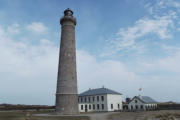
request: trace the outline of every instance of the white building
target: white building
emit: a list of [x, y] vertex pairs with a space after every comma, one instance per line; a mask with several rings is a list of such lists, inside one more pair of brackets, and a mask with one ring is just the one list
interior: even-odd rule
[[90, 89], [80, 94], [79, 94], [78, 98], [79, 106], [79, 111], [81, 112], [85, 112], [102, 111], [113, 111], [120, 110], [118, 111], [122, 110], [122, 94], [106, 88], [100, 88], [96, 89]]
[[153, 110], [157, 109], [157, 102], [151, 98], [147, 96], [135, 96], [128, 104], [128, 110], [135, 111], [142, 111], [149, 110]]

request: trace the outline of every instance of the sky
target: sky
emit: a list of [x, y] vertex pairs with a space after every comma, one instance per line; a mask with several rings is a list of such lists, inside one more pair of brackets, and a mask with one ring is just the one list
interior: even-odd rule
[[[58, 60], [60, 41], [60, 34], [61, 28], [59, 21], [63, 15], [63, 11], [67, 8], [72, 9], [77, 20], [76, 30], [77, 66], [78, 92], [80, 93], [89, 89], [105, 87], [114, 90], [123, 94], [123, 98], [139, 95], [149, 96], [160, 102], [171, 101], [180, 102], [180, 98], [179, 94], [180, 88], [180, 15], [180, 0], [115, 0], [111, 1], [107, 0], [34, 0], [0, 0], [0, 103], [23, 104], [33, 104], [54, 105], [56, 88], [58, 65]], [[139, 88], [143, 88], [141, 92], [138, 91]]]

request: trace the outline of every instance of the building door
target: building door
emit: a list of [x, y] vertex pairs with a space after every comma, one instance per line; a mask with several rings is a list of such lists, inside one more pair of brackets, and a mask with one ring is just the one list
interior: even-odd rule
[[88, 112], [88, 108], [86, 104], [85, 107], [85, 112]]
[[133, 110], [133, 106], [131, 104], [131, 110]]

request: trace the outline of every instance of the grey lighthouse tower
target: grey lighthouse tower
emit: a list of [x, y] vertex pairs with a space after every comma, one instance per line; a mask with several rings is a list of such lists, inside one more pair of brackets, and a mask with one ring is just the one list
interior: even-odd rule
[[60, 49], [59, 60], [58, 73], [57, 82], [56, 99], [56, 103], [55, 107], [56, 111], [57, 114], [68, 115], [78, 114], [78, 105], [77, 86], [77, 81], [76, 62], [76, 56], [75, 37], [75, 30], [76, 20], [73, 16], [73, 10], [72, 12], [69, 8], [64, 11], [64, 15], [61, 19], [60, 21], [61, 27], [61, 40]]

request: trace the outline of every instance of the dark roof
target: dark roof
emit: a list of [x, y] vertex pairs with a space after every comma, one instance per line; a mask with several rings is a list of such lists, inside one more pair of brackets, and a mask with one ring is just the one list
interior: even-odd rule
[[137, 98], [141, 101], [145, 103], [157, 103], [157, 101], [156, 101], [150, 97], [146, 96], [135, 96], [132, 100], [135, 98]]
[[176, 104], [180, 104], [172, 101], [168, 101], [170, 102], [160, 102], [159, 105], [169, 105]]
[[81, 96], [90, 96], [94, 95], [107, 94], [115, 94], [122, 95], [122, 94], [106, 88], [98, 88], [96, 89], [90, 89], [78, 95]]

